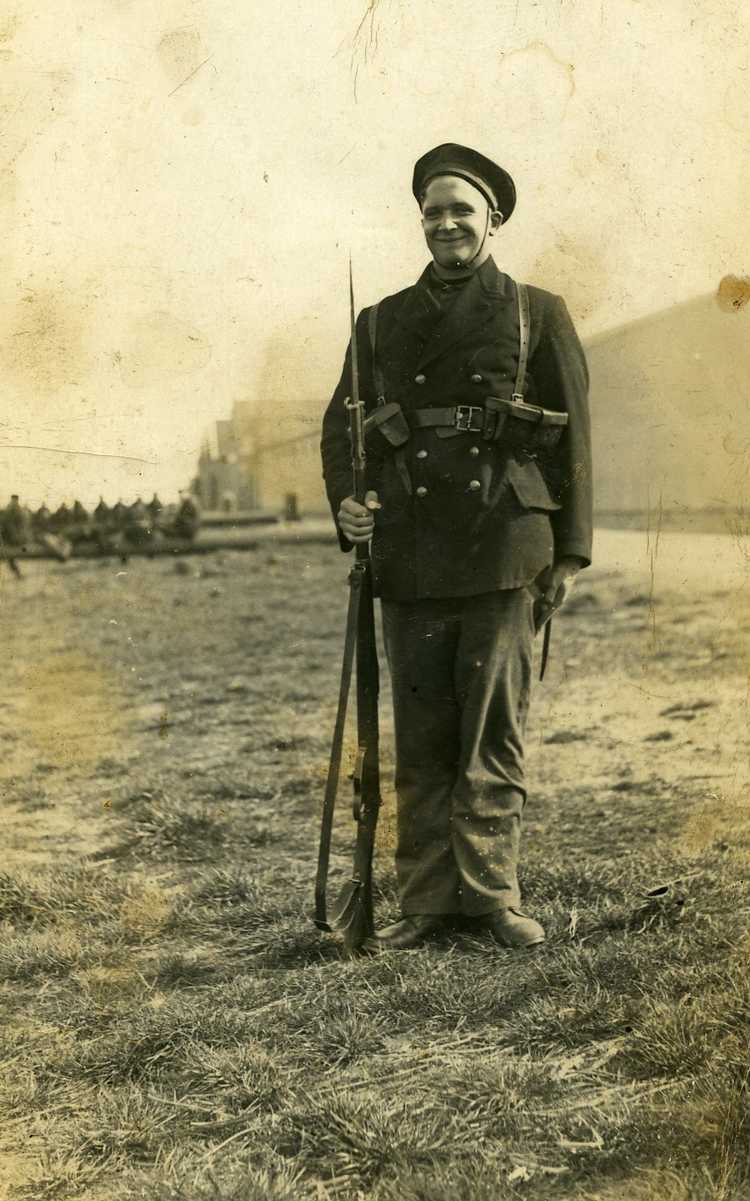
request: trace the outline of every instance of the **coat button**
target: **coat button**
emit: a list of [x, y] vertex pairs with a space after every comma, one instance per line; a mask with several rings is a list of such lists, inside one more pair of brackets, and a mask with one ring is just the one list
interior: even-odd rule
[[474, 479], [469, 482], [468, 489], [470, 491], [477, 491], [481, 489], [481, 481]]
[[472, 445], [469, 449], [469, 455], [477, 457], [480, 453], [478, 445]]
[[427, 495], [428, 490], [425, 486], [421, 485], [416, 489], [416, 495], [421, 498]]
[[420, 373], [416, 375], [414, 381], [417, 385], [421, 385], [425, 384], [426, 380], [426, 376]]
[[428, 458], [428, 452], [424, 449], [420, 449], [416, 454], [416, 458], [422, 460]]
[[477, 384], [483, 382], [483, 376], [477, 373], [471, 374], [471, 382]]

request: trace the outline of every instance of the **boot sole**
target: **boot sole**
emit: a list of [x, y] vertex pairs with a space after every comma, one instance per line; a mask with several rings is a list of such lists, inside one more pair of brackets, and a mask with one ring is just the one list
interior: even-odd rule
[[493, 936], [495, 942], [499, 945], [506, 949], [517, 950], [522, 950], [529, 949], [541, 945], [546, 941], [545, 937], [539, 938], [531, 941], [520, 943], [515, 943], [503, 940]]

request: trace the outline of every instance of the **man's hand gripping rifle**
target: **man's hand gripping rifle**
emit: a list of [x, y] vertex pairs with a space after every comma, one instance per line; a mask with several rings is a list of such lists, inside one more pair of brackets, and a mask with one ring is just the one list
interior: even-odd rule
[[[351, 954], [361, 951], [374, 933], [372, 894], [372, 863], [375, 834], [380, 804], [378, 703], [379, 677], [375, 631], [372, 578], [369, 543], [356, 543], [355, 560], [349, 574], [349, 598], [339, 696], [323, 808], [315, 893], [315, 925], [323, 931], [339, 930], [342, 934], [345, 950]], [[333, 819], [340, 769], [349, 692], [355, 649], [356, 658], [357, 735], [358, 747], [353, 777], [353, 812], [356, 825], [356, 839], [352, 877], [345, 885], [331, 914], [327, 914], [326, 891]], [[351, 340], [351, 399], [347, 397], [355, 500], [363, 505], [365, 496], [364, 406], [359, 394], [359, 376], [351, 262], [349, 277]]]

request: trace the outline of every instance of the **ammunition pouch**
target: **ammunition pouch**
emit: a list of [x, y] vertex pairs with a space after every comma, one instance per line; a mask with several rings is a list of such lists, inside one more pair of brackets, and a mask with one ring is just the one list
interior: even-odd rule
[[395, 402], [388, 402], [379, 405], [368, 415], [364, 423], [364, 431], [367, 450], [375, 454], [382, 454], [396, 449], [404, 445], [410, 437], [410, 430], [403, 412], [399, 404]]
[[484, 440], [498, 443], [512, 450], [519, 450], [531, 453], [550, 451], [557, 445], [568, 422], [568, 414], [528, 404], [515, 396], [511, 399], [487, 397], [484, 406], [485, 415], [482, 435]]

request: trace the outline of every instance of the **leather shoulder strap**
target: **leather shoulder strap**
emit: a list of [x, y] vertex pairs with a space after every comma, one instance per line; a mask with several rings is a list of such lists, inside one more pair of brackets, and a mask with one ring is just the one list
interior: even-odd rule
[[[382, 406], [386, 404], [385, 389], [385, 381], [377, 357], [376, 350], [378, 302], [368, 310], [368, 331], [372, 357], [373, 382], [375, 389], [377, 406]], [[412, 483], [405, 457], [404, 447], [400, 446], [395, 450], [394, 459], [397, 470], [407, 494], [412, 495]]]
[[524, 283], [515, 282], [517, 299], [519, 330], [519, 351], [518, 366], [515, 384], [514, 395], [514, 400], [522, 400], [523, 398], [528, 358], [530, 331], [530, 311], [528, 291]]
[[372, 359], [373, 380], [376, 394], [376, 405], [385, 405], [385, 382], [378, 361], [376, 352], [377, 334], [377, 323], [379, 304], [375, 303], [368, 311], [368, 330]]

